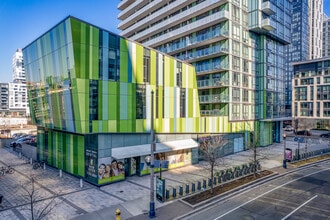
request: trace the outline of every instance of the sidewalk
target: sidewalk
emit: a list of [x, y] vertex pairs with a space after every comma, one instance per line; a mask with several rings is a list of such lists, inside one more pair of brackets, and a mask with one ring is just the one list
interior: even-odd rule
[[[52, 196], [57, 196], [58, 205], [48, 219], [111, 219], [115, 219], [115, 212], [118, 207], [121, 211], [121, 219], [128, 219], [134, 217], [134, 219], [148, 219], [148, 215], [150, 196], [150, 176], [137, 177], [137, 176], [129, 177], [124, 181], [101, 187], [94, 186], [85, 182], [82, 188], [80, 188], [80, 179], [64, 173], [61, 179], [57, 169], [49, 168], [48, 166], [46, 170], [41, 169], [33, 170], [31, 165], [19, 158], [18, 155], [9, 148], [0, 148], [0, 166], [7, 165], [13, 166], [17, 172], [12, 175], [7, 175], [1, 178], [0, 183], [0, 194], [4, 195], [4, 200], [0, 207], [0, 219], [29, 219], [29, 213], [23, 210], [28, 207], [28, 201], [22, 197], [22, 191], [19, 185], [26, 181], [29, 175], [35, 175], [41, 193], [40, 195], [42, 199], [49, 200]], [[205, 162], [198, 164], [167, 171], [162, 173], [166, 181], [166, 188], [176, 187], [199, 180], [208, 178], [209, 172], [203, 168]], [[261, 162], [262, 169], [277, 169], [277, 172], [285, 172], [292, 169], [288, 163], [288, 170], [282, 169], [283, 153], [283, 143], [278, 143], [258, 150], [261, 154], [266, 155], [268, 159]], [[172, 219], [182, 213], [188, 212], [191, 208], [183, 204], [177, 200], [161, 203], [155, 199], [155, 204], [157, 219]], [[229, 164], [233, 167], [239, 165], [250, 162], [252, 154], [249, 150], [224, 157], [224, 164]], [[328, 142], [320, 141], [307, 148], [318, 148], [327, 146]], [[286, 140], [286, 147], [294, 149], [297, 147], [297, 142]]]

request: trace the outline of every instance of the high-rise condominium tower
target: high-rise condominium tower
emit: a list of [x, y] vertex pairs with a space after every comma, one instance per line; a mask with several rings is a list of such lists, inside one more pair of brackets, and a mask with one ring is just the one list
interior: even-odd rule
[[309, 0], [309, 52], [309, 59], [314, 59], [321, 58], [322, 56], [322, 40], [323, 36], [322, 36], [323, 16], [323, 0]]
[[117, 17], [122, 21], [118, 26], [122, 35], [180, 59], [187, 61], [194, 65], [196, 69], [201, 115], [227, 117], [229, 122], [228, 126], [223, 126], [222, 132], [239, 130], [235, 123], [238, 121], [257, 120], [257, 127], [262, 130], [261, 145], [269, 144], [262, 137], [269, 136], [274, 141], [280, 141], [281, 125], [285, 111], [284, 94], [284, 46], [290, 42], [290, 29], [291, 17], [290, 13], [291, 1], [287, 0], [275, 1], [222, 0], [218, 1], [210, 0], [158, 0], [150, 1], [146, 0], [140, 1], [124, 0], [119, 3], [118, 7], [121, 11]]

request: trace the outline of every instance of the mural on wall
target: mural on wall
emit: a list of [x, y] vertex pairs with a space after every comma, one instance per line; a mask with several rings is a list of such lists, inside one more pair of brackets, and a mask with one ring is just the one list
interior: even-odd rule
[[[160, 172], [160, 166], [162, 167], [162, 171], [164, 171], [173, 168], [181, 167], [187, 165], [192, 164], [192, 156], [191, 149], [187, 149], [183, 150], [179, 150], [174, 152], [163, 153], [159, 153], [155, 154], [155, 159], [154, 164], [155, 168], [154, 171], [156, 172]], [[141, 156], [140, 159], [140, 173], [141, 177], [143, 175], [150, 174], [150, 168], [145, 161], [145, 156]]]
[[113, 182], [126, 179], [125, 178], [125, 165], [123, 160], [116, 160], [115, 158], [107, 157], [108, 158], [103, 158], [99, 159], [98, 164], [99, 164], [98, 169], [98, 184], [101, 184]]

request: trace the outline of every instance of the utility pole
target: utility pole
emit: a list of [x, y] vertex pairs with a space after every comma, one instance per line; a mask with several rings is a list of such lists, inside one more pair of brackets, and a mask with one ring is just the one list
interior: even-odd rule
[[150, 203], [149, 218], [154, 218], [155, 216], [155, 211], [154, 192], [154, 155], [155, 147], [154, 128], [154, 111], [153, 113], [154, 107], [154, 91], [151, 91], [151, 155], [150, 174]]

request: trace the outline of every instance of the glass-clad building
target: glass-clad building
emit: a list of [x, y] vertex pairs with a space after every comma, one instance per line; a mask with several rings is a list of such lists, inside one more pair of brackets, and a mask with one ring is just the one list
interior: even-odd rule
[[256, 124], [260, 132], [260, 145], [265, 146], [281, 140], [281, 125], [286, 118], [284, 112], [285, 105], [284, 100], [284, 45], [289, 44], [291, 18], [290, 11], [291, 1], [287, 0], [275, 1], [258, 0], [254, 1], [242, 0], [224, 0], [220, 1], [208, 0], [148, 1], [138, 1], [122, 0], [118, 5], [119, 13], [117, 18], [121, 21], [118, 25], [122, 35], [190, 63], [195, 66], [201, 114], [203, 117], [210, 118], [218, 117], [229, 122], [229, 126], [224, 128], [221, 132], [229, 132], [238, 124], [247, 122]]
[[[226, 137], [231, 140], [222, 150], [224, 155], [244, 150], [244, 141], [250, 139], [246, 127], [255, 128], [253, 123], [242, 122], [231, 125], [226, 118], [216, 117], [200, 118], [200, 111], [195, 68], [191, 65], [119, 36], [70, 16], [28, 45], [23, 50], [28, 89], [29, 101], [33, 122], [38, 126], [37, 149], [39, 160], [47, 159], [48, 164], [71, 174], [83, 177], [91, 183], [100, 185], [122, 180], [131, 175], [144, 175], [149, 173], [149, 168], [146, 164], [145, 157], [150, 154], [151, 132], [151, 107], [154, 102], [153, 114], [156, 148], [156, 164], [163, 160], [169, 163], [166, 170], [198, 162], [198, 136], [207, 133], [220, 134], [223, 130], [227, 130]], [[152, 103], [152, 90], [154, 94]]]

